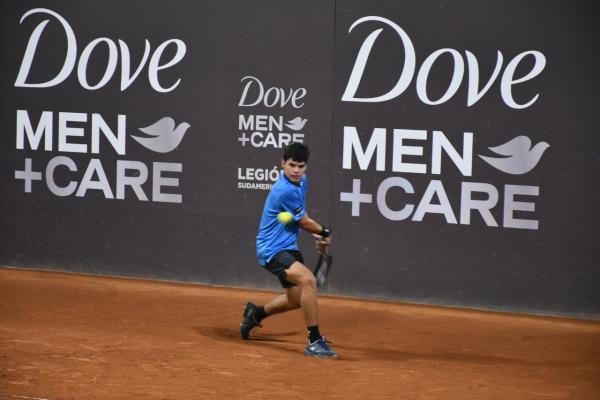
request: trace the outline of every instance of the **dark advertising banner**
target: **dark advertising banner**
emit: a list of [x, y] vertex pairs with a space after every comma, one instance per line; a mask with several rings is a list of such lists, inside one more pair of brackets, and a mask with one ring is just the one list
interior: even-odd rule
[[1, 2], [1, 164], [2, 240], [0, 250], [2, 264], [247, 286], [277, 286], [268, 273], [260, 271], [255, 258], [254, 240], [263, 203], [270, 186], [279, 177], [282, 147], [293, 140], [308, 142], [314, 148], [312, 168], [322, 173], [311, 193], [310, 212], [328, 218], [328, 181], [331, 114], [331, 71], [334, 7], [328, 2], [219, 1], [134, 1], [122, 2], [31, 1]]
[[599, 121], [597, 117], [600, 58], [596, 50], [599, 37], [597, 28], [598, 6], [592, 2], [489, 2], [467, 1], [387, 2], [337, 1], [333, 141], [335, 170], [332, 178], [333, 217], [340, 232], [336, 248], [353, 248], [353, 252], [340, 252], [337, 262], [349, 273], [337, 275], [332, 284], [341, 292], [409, 299], [414, 301], [527, 310], [598, 313], [598, 219]]
[[[178, 280], [233, 286], [279, 288], [278, 282], [256, 265], [254, 241], [264, 199], [280, 172], [281, 149], [292, 140], [310, 145], [308, 214], [333, 228], [335, 266], [326, 293], [511, 310], [586, 315], [599, 315], [597, 249], [599, 140], [597, 119], [600, 58], [597, 53], [599, 7], [593, 2], [501, 2], [245, 1], [192, 2], [18, 1], [0, 2], [0, 265]], [[309, 236], [300, 239], [309, 265], [317, 259]]]

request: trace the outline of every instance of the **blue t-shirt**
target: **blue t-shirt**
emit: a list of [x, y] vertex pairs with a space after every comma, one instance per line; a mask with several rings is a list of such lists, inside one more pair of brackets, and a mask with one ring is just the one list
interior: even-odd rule
[[[266, 200], [260, 222], [256, 241], [257, 257], [259, 263], [263, 266], [267, 264], [276, 253], [283, 250], [298, 250], [298, 246], [296, 242], [300, 227], [298, 222], [305, 214], [305, 196], [307, 189], [307, 183], [306, 176], [302, 177], [298, 185], [293, 183], [282, 173], [279, 179], [273, 186]], [[285, 224], [280, 223], [277, 219], [277, 215], [284, 211], [290, 212], [293, 216], [292, 222]]]

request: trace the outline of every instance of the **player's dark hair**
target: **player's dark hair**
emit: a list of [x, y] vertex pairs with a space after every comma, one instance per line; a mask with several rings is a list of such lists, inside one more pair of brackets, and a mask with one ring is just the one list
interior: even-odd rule
[[283, 158], [284, 162], [290, 159], [297, 162], [308, 162], [310, 154], [308, 146], [298, 142], [294, 142], [289, 144], [284, 148]]

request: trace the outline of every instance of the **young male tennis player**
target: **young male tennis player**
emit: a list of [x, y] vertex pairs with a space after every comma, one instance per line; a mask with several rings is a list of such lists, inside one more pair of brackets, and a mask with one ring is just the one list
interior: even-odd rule
[[[314, 275], [304, 264], [303, 257], [297, 245], [297, 238], [300, 228], [315, 236], [317, 249], [323, 253], [331, 242], [331, 230], [308, 217], [305, 206], [305, 197], [307, 189], [307, 180], [305, 174], [309, 157], [309, 148], [302, 143], [292, 143], [285, 147], [282, 161], [283, 173], [273, 186], [265, 202], [256, 241], [258, 261], [264, 268], [276, 276], [285, 290], [285, 294], [277, 296], [263, 306], [257, 306], [250, 302], [245, 305], [240, 330], [242, 339], [249, 339], [250, 331], [256, 327], [261, 327], [262, 320], [272, 315], [301, 308], [308, 331], [308, 343], [303, 354], [308, 356], [329, 358], [337, 356], [319, 330], [318, 319], [317, 287]], [[286, 225], [278, 221], [277, 217], [280, 212], [290, 212], [294, 218]]]

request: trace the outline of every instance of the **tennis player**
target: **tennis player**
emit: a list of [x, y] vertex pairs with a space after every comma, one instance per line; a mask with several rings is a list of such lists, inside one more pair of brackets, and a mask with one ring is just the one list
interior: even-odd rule
[[[331, 230], [308, 217], [305, 206], [305, 197], [307, 189], [307, 180], [305, 174], [309, 157], [309, 148], [303, 144], [294, 142], [285, 147], [282, 162], [283, 173], [273, 186], [265, 202], [256, 240], [258, 262], [267, 270], [278, 278], [285, 291], [285, 294], [277, 296], [263, 306], [257, 306], [250, 302], [245, 305], [240, 330], [242, 339], [249, 339], [250, 331], [256, 327], [262, 327], [261, 322], [268, 316], [301, 308], [308, 331], [308, 343], [304, 352], [305, 356], [332, 358], [337, 356], [319, 330], [318, 319], [317, 287], [314, 275], [304, 264], [303, 257], [297, 245], [297, 238], [300, 228], [315, 236], [317, 249], [321, 252], [325, 251], [331, 242]], [[294, 216], [289, 224], [281, 224], [277, 219], [277, 215], [285, 210]]]

